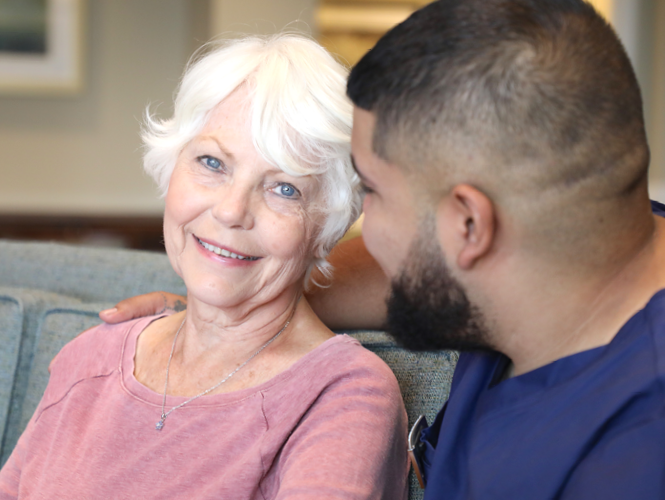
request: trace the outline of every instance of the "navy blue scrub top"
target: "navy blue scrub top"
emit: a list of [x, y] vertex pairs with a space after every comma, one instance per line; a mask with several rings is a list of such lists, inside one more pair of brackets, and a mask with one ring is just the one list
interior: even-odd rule
[[[453, 380], [450, 397], [431, 427], [424, 430], [421, 438], [425, 445], [423, 468], [426, 481], [425, 500], [486, 499], [604, 499], [665, 499], [665, 290], [661, 290], [622, 327], [610, 344], [566, 357], [525, 374], [500, 381], [509, 359], [498, 353], [461, 353]], [[665, 216], [665, 205], [652, 202], [654, 214]]]

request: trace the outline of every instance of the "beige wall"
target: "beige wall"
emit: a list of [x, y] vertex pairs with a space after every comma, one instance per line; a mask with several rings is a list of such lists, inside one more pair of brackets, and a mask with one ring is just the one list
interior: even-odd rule
[[285, 28], [292, 28], [307, 32], [314, 31], [314, 12], [318, 4], [318, 0], [210, 0], [210, 18], [211, 32], [215, 35], [231, 32], [262, 34], [274, 33]]
[[655, 21], [654, 42], [650, 59], [652, 61], [650, 78], [651, 84], [646, 101], [647, 111], [648, 130], [652, 156], [651, 170], [652, 194], [661, 201], [665, 201], [665, 1], [659, 0], [654, 0], [653, 9], [650, 13]]
[[[62, 98], [33, 98], [0, 96], [0, 213], [136, 215], [160, 214], [162, 207], [151, 180], [142, 173], [139, 131], [141, 118], [147, 103], [159, 104], [158, 114], [169, 115], [172, 95], [185, 63], [195, 48], [207, 39], [211, 28], [209, 0], [88, 0], [87, 27], [86, 88], [80, 95]], [[310, 25], [316, 0], [218, 0], [215, 23], [225, 31], [272, 32], [299, 17]], [[308, 27], [300, 22], [300, 30]]]
[[[174, 85], [187, 58], [188, 14], [185, 0], [88, 0], [86, 89], [79, 96], [55, 98], [0, 97], [0, 212], [89, 214], [158, 213], [161, 207], [151, 183], [140, 171], [139, 120], [146, 105], [151, 102], [170, 102]], [[159, 110], [168, 111], [168, 103]]]
[[652, 197], [665, 201], [665, 0], [590, 0], [593, 5], [611, 21], [618, 33], [634, 66], [642, 92], [647, 130], [651, 151], [650, 189]]

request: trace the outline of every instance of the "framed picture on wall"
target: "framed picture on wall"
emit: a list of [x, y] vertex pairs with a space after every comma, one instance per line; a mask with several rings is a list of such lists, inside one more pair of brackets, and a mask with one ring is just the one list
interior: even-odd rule
[[0, 0], [0, 94], [71, 94], [79, 92], [83, 86], [83, 60], [84, 0]]

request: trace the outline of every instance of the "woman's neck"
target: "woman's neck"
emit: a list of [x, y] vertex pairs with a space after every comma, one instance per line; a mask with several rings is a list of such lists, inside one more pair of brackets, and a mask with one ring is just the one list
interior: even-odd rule
[[302, 292], [299, 288], [285, 289], [279, 296], [260, 304], [252, 304], [249, 300], [238, 306], [222, 308], [199, 301], [196, 297], [188, 296], [188, 303], [184, 325], [176, 349], [185, 360], [191, 357], [195, 358], [206, 352], [210, 354], [218, 349], [228, 353], [235, 352], [242, 357], [244, 352], [259, 348], [277, 334], [295, 313]]

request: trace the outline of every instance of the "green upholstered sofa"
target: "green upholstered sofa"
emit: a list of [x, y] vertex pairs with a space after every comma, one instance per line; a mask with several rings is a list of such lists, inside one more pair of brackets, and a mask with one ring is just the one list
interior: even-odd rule
[[[63, 345], [83, 330], [99, 323], [98, 312], [113, 305], [121, 299], [155, 290], [163, 290], [181, 294], [185, 293], [184, 283], [173, 271], [165, 254], [127, 250], [90, 248], [51, 243], [19, 242], [0, 240], [0, 437], [0, 461], [4, 464], [38, 403], [48, 381], [48, 364]], [[414, 354], [399, 348], [383, 332], [349, 332], [365, 346], [378, 354], [392, 368], [398, 379], [411, 423], [421, 414], [426, 414], [430, 423], [447, 397], [457, 355], [451, 352]], [[422, 498], [422, 493], [411, 476], [411, 499]]]

